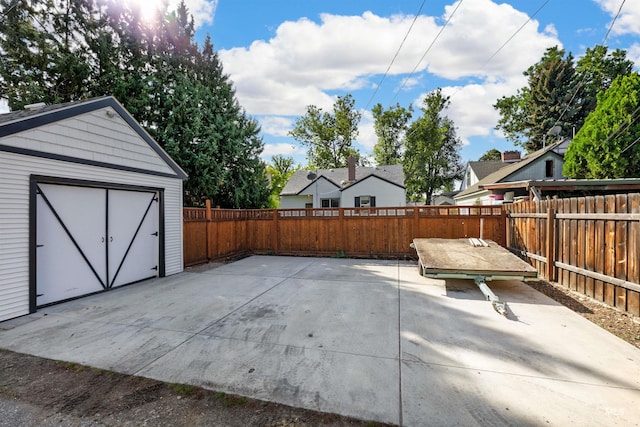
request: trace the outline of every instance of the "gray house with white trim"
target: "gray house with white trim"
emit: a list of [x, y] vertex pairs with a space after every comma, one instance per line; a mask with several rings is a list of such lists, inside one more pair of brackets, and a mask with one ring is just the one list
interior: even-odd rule
[[0, 115], [0, 321], [35, 312], [38, 307], [106, 290], [152, 278], [178, 273], [183, 270], [182, 221], [182, 183], [187, 175], [112, 96], [50, 106], [35, 105], [23, 110]]
[[483, 205], [502, 204], [504, 195], [496, 193], [483, 187], [488, 184], [492, 184], [525, 180], [537, 180], [541, 179], [552, 180], [565, 178], [562, 172], [564, 161], [563, 155], [559, 153], [560, 148], [566, 147], [566, 141], [559, 141], [535, 152], [531, 153], [520, 159], [505, 162], [503, 166], [492, 172], [468, 186], [454, 196], [455, 205]]

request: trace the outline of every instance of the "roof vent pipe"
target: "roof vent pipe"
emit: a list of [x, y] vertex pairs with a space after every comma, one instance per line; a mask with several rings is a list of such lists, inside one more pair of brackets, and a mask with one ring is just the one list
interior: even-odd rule
[[24, 108], [25, 110], [34, 111], [38, 110], [46, 106], [47, 105], [43, 102], [39, 102], [41, 103], [36, 103], [25, 105]]

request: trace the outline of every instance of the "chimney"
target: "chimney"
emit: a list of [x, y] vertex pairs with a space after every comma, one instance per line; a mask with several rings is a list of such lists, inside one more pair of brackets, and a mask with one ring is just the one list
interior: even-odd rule
[[352, 155], [350, 155], [347, 160], [348, 170], [348, 178], [349, 182], [354, 182], [356, 179], [356, 164], [355, 160]]
[[521, 160], [521, 156], [520, 151], [516, 150], [512, 151], [505, 151], [501, 153], [501, 158], [502, 162], [507, 163], [511, 163], [516, 162]]

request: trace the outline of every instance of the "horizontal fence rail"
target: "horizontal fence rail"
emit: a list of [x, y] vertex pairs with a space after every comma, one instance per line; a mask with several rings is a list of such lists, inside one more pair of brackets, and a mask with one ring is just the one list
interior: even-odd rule
[[240, 255], [246, 253], [296, 255], [339, 256], [383, 258], [415, 258], [415, 251], [409, 246], [413, 239], [433, 237], [446, 238], [481, 237], [505, 245], [504, 229], [505, 215], [501, 207], [459, 206], [444, 207], [428, 206], [422, 207], [332, 208], [320, 209], [240, 210], [193, 208], [183, 208], [184, 232], [184, 257], [186, 266], [194, 265], [212, 260]]
[[619, 194], [613, 195], [549, 200], [505, 205], [508, 218], [506, 241], [509, 249], [528, 258], [541, 274], [551, 281], [555, 281], [568, 288], [635, 315], [640, 315], [640, 198], [640, 194]]

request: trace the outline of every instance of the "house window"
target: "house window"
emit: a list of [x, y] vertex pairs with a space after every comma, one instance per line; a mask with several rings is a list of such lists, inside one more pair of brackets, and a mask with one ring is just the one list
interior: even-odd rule
[[554, 176], [554, 161], [552, 160], [546, 160], [545, 165], [545, 178], [553, 178]]
[[466, 176], [466, 185], [467, 187], [471, 186], [471, 172], [472, 171], [468, 170]]
[[309, 209], [313, 208], [313, 203], [305, 203], [305, 209]]
[[375, 207], [376, 205], [376, 197], [374, 196], [358, 196], [360, 197], [355, 197], [354, 207]]
[[321, 207], [324, 208], [338, 208], [340, 204], [340, 199], [338, 198], [334, 198], [330, 199], [321, 199]]

